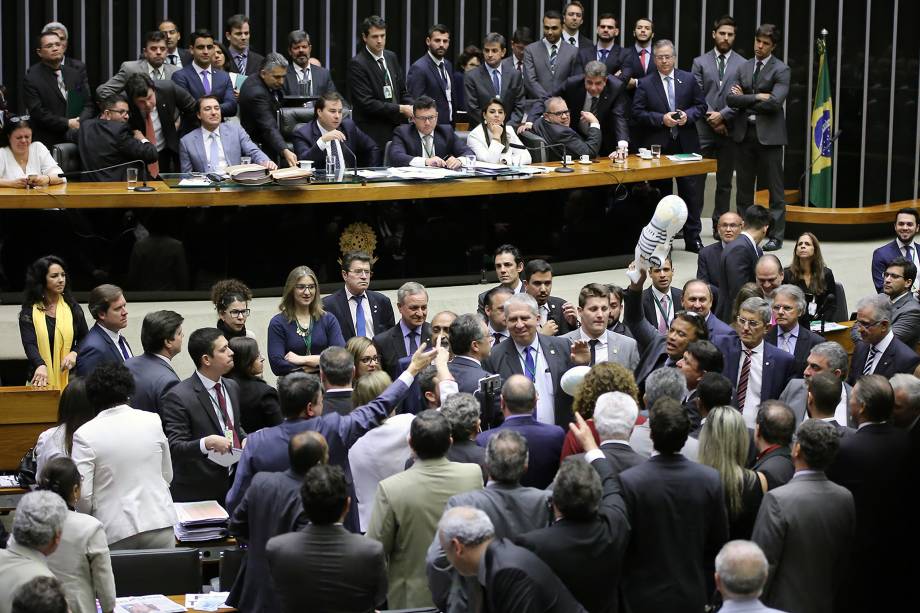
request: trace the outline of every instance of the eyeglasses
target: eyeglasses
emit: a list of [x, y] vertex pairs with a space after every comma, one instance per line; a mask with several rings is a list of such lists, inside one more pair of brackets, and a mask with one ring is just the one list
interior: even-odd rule
[[717, 227], [724, 229], [737, 229], [741, 227], [741, 224], [735, 223], [722, 223]]
[[666, 61], [673, 59], [674, 55], [654, 55], [655, 59], [659, 60]]
[[368, 277], [372, 275], [372, 271], [369, 269], [358, 269], [354, 270], [350, 270], [346, 272], [353, 274], [357, 276], [366, 276]]
[[317, 285], [313, 284], [298, 284], [294, 286], [295, 290], [299, 292], [315, 291]]
[[855, 325], [861, 328], [868, 329], [880, 324], [884, 320], [878, 320], [871, 322], [866, 322], [861, 320], [857, 320]]
[[31, 116], [27, 115], [22, 115], [20, 116], [13, 116], [8, 118], [9, 123], [19, 123], [23, 121], [29, 121]]
[[436, 115], [424, 116], [415, 116], [415, 119], [424, 122], [429, 122], [436, 121], [438, 116], [435, 114]]
[[748, 327], [755, 329], [763, 325], [763, 321], [753, 320], [749, 320], [739, 316], [736, 320], [739, 325], [743, 328]]
[[792, 312], [796, 309], [794, 306], [775, 304], [772, 306], [772, 310], [776, 312]]
[[896, 280], [902, 279], [906, 278], [902, 275], [900, 275], [895, 273], [885, 272], [883, 276], [885, 277], [883, 278], [890, 278]]
[[363, 364], [379, 363], [380, 359], [378, 355], [372, 356], [367, 356], [360, 358], [360, 362]]
[[550, 112], [544, 112], [544, 114], [547, 114], [560, 117], [563, 116], [569, 115], [571, 114], [569, 110], [562, 110], [564, 111]]
[[106, 109], [106, 112], [119, 115], [122, 116], [128, 116], [129, 114], [129, 110], [125, 109]]
[[246, 318], [250, 315], [251, 311], [249, 308], [240, 310], [235, 309], [227, 312], [233, 317], [238, 318], [243, 317], [241, 318]]

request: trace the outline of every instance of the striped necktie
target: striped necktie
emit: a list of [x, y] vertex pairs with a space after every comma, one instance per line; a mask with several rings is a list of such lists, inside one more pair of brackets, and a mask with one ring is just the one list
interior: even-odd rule
[[743, 347], [745, 357], [739, 376], [737, 388], [738, 410], [742, 412], [744, 408], [749, 377], [750, 373], [752, 350]]
[[879, 351], [874, 346], [870, 346], [866, 361], [863, 370], [863, 375], [868, 375], [872, 374], [874, 365], [875, 358]]

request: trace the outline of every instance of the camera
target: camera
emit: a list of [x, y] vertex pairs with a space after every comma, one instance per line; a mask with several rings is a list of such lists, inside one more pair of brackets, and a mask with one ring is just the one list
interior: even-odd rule
[[670, 114], [671, 119], [676, 121], [680, 120], [683, 114], [681, 111], [675, 111], [671, 113]]

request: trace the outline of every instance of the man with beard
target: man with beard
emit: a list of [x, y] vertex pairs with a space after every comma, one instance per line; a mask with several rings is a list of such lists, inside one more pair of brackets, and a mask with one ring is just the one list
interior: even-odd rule
[[608, 74], [616, 77], [625, 80], [623, 73], [621, 72], [625, 50], [615, 41], [619, 34], [618, 20], [612, 13], [603, 13], [598, 18], [596, 30], [597, 44], [591, 45], [579, 46], [579, 57], [583, 65], [594, 60], [604, 63], [607, 68]]
[[319, 97], [328, 92], [333, 92], [337, 91], [334, 83], [328, 70], [322, 67], [316, 59], [311, 57], [312, 46], [309, 34], [302, 30], [294, 30], [288, 34], [288, 48], [290, 61], [282, 90], [286, 96], [302, 96], [302, 95]]
[[[896, 258], [903, 257], [920, 268], [920, 261], [918, 261], [918, 243], [914, 240], [920, 226], [920, 213], [914, 208], [903, 208], [897, 212], [894, 227], [896, 236], [894, 240], [876, 249], [873, 253], [871, 271], [874, 285], [877, 292], [882, 294], [883, 288], [884, 274], [890, 262]], [[912, 289], [916, 291], [919, 283], [915, 279]]]
[[562, 18], [558, 11], [549, 10], [544, 14], [542, 23], [544, 38], [528, 45], [524, 53], [524, 87], [528, 99], [533, 102], [545, 100], [570, 77], [582, 73], [582, 68], [579, 60], [577, 47], [562, 43]]
[[456, 93], [452, 91], [452, 82], [453, 68], [450, 62], [445, 59], [450, 43], [450, 32], [444, 24], [436, 24], [429, 29], [426, 39], [427, 53], [412, 64], [408, 72], [406, 84], [410, 96], [415, 99], [425, 96], [432, 98], [436, 103], [439, 124], [453, 125], [455, 113], [458, 109], [455, 101]]
[[634, 46], [624, 49], [623, 68], [625, 74], [628, 70], [629, 79], [627, 84], [628, 90], [635, 90], [640, 79], [647, 75], [655, 72], [656, 68], [653, 60], [652, 43], [654, 36], [654, 28], [652, 20], [648, 18], [641, 18], [636, 21], [633, 34], [635, 41]]
[[543, 259], [536, 259], [528, 262], [524, 269], [524, 290], [536, 300], [539, 308], [538, 323], [541, 333], [552, 336], [562, 336], [577, 328], [578, 322], [575, 306], [561, 298], [551, 296], [553, 272], [550, 264]]

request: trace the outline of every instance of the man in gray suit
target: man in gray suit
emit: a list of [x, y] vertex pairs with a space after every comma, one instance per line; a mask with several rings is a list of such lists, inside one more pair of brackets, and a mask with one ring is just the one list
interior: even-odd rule
[[726, 543], [717, 555], [715, 561], [715, 584], [723, 599], [723, 604], [720, 610], [724, 613], [784, 613], [779, 610], [767, 607], [759, 599], [768, 576], [769, 567], [768, 562], [761, 548], [754, 542], [742, 540], [736, 540]]
[[[845, 566], [850, 558], [850, 548], [855, 537], [856, 519], [853, 496], [847, 489], [828, 480], [824, 471], [832, 463], [840, 445], [840, 440], [833, 426], [819, 420], [810, 420], [800, 425], [792, 452], [795, 474], [788, 484], [766, 492], [753, 529], [752, 540], [762, 547], [770, 565], [770, 578], [764, 593], [765, 604], [785, 610], [821, 613], [835, 611], [847, 573]], [[864, 560], [870, 564], [878, 561]]]
[[806, 361], [806, 366], [804, 372], [804, 379], [797, 378], [791, 379], [780, 396], [779, 400], [791, 408], [799, 425], [808, 415], [807, 410], [807, 381], [815, 374], [822, 372], [831, 372], [843, 382], [843, 391], [834, 412], [834, 416], [838, 424], [846, 426], [849, 420], [849, 399], [853, 388], [845, 381], [848, 375], [849, 357], [845, 349], [839, 343], [829, 341], [817, 345], [813, 347]]
[[179, 70], [178, 66], [166, 62], [167, 49], [166, 42], [166, 35], [159, 31], [152, 31], [147, 33], [141, 59], [123, 62], [118, 72], [111, 78], [97, 88], [96, 92], [98, 99], [106, 99], [122, 92], [129, 77], [134, 74], [144, 74], [156, 81], [169, 81], [173, 73]]
[[785, 227], [785, 207], [783, 173], [783, 148], [787, 143], [786, 125], [783, 108], [790, 85], [790, 68], [772, 54], [781, 37], [779, 31], [773, 24], [762, 24], [755, 33], [754, 49], [755, 57], [747, 61], [735, 71], [726, 104], [737, 111], [732, 136], [738, 146], [736, 154], [737, 168], [737, 207], [740, 212], [754, 203], [755, 182], [761, 177], [769, 191], [769, 206], [772, 219], [768, 241], [764, 246], [764, 251], [773, 251], [782, 247]]
[[250, 157], [252, 163], [259, 164], [270, 170], [276, 170], [278, 166], [267, 157], [255, 144], [241, 125], [233, 122], [222, 122], [220, 103], [216, 97], [209, 95], [201, 97], [197, 102], [198, 110], [197, 114], [201, 127], [190, 132], [181, 138], [179, 155], [181, 172], [187, 173], [192, 172], [222, 173], [226, 167], [240, 164], [242, 155]]
[[482, 122], [482, 112], [492, 98], [499, 97], [504, 104], [508, 125], [517, 126], [523, 121], [525, 114], [523, 79], [521, 73], [503, 59], [506, 54], [506, 40], [500, 33], [491, 32], [484, 37], [483, 44], [484, 65], [465, 73], [464, 82], [467, 112], [471, 129]]
[[582, 70], [577, 47], [565, 43], [561, 40], [562, 28], [562, 17], [558, 11], [551, 10], [544, 12], [543, 21], [544, 38], [528, 45], [525, 50], [523, 64], [525, 93], [530, 103], [546, 100], [550, 94], [560, 88], [570, 76], [581, 74]]
[[180, 379], [171, 365], [171, 360], [182, 351], [183, 335], [182, 327], [183, 317], [174, 311], [162, 310], [149, 313], [144, 317], [141, 332], [141, 341], [145, 353], [125, 360], [125, 365], [134, 377], [135, 390], [130, 403], [132, 408], [149, 411], [161, 414], [163, 400], [166, 394]]
[[[731, 136], [736, 111], [726, 104], [726, 97], [732, 84], [731, 78], [747, 59], [732, 50], [737, 25], [731, 16], [725, 15], [714, 22], [712, 32], [714, 47], [711, 51], [694, 58], [691, 71], [703, 92], [707, 106], [707, 114], [696, 123], [703, 157], [717, 159], [715, 206], [712, 217], [713, 235], [716, 238], [716, 227], [721, 215], [729, 211], [734, 169], [735, 146]], [[700, 189], [704, 188], [704, 182], [700, 182]]]
[[631, 371], [635, 369], [639, 361], [638, 347], [635, 340], [607, 329], [610, 306], [609, 290], [604, 284], [590, 283], [582, 288], [579, 294], [577, 314], [582, 326], [561, 337], [573, 341], [580, 339], [588, 343], [591, 356], [590, 366], [607, 361], [620, 364]]
[[571, 113], [564, 99], [560, 97], [550, 97], [545, 103], [546, 109], [541, 117], [533, 122], [531, 130], [549, 145], [561, 145], [561, 151], [559, 147], [548, 148], [546, 154], [549, 161], [560, 161], [563, 155], [570, 155], [576, 158], [582, 155], [587, 155], [592, 158], [598, 155], [602, 141], [602, 134], [599, 123], [595, 115], [587, 111], [581, 111], [578, 118], [586, 124], [586, 136], [582, 137], [576, 130], [570, 127]]
[[893, 334], [909, 347], [913, 348], [920, 340], [920, 305], [911, 290], [917, 275], [917, 267], [912, 261], [900, 257], [891, 261], [887, 266], [883, 275], [883, 292], [890, 298], [894, 311], [891, 327]]

